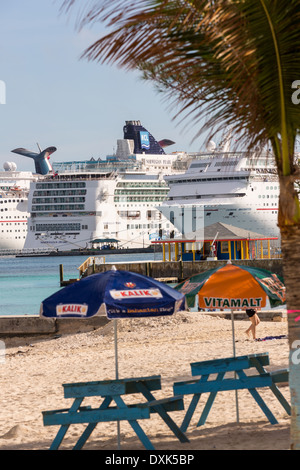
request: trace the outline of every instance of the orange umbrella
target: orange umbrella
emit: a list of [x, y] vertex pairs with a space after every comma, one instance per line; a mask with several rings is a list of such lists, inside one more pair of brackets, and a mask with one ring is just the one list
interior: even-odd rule
[[[260, 308], [265, 307], [270, 294], [270, 288], [273, 292], [284, 304], [285, 300], [285, 287], [277, 275], [273, 274], [259, 278], [254, 275], [247, 269], [232, 264], [228, 264], [213, 273], [204, 283], [198, 294], [199, 306], [202, 308], [227, 308], [231, 309]], [[255, 275], [259, 271], [255, 269]]]
[[[176, 287], [181, 293], [185, 294], [188, 306], [192, 307], [195, 303], [195, 297], [198, 296], [198, 306], [205, 309], [214, 309], [219, 308], [231, 310], [233, 353], [236, 357], [235, 344], [234, 321], [233, 310], [252, 308], [260, 308], [265, 307], [268, 299], [272, 308], [285, 302], [285, 287], [281, 278], [275, 274], [263, 269], [253, 267], [237, 265], [233, 264], [229, 261], [225, 266], [215, 268], [200, 274], [193, 276]], [[239, 422], [238, 403], [238, 396], [236, 390], [236, 398], [237, 420]]]
[[285, 293], [285, 287], [280, 276], [263, 269], [253, 267], [237, 265], [228, 262], [225, 266], [219, 267], [194, 276], [183, 282], [175, 288], [185, 295], [189, 306], [190, 307], [194, 306], [196, 294], [198, 297], [198, 304], [200, 308], [209, 309], [230, 309], [232, 313], [233, 342], [235, 354], [234, 335], [233, 310], [237, 310], [251, 308], [264, 308], [268, 299], [272, 308], [273, 307], [284, 304], [286, 300]]

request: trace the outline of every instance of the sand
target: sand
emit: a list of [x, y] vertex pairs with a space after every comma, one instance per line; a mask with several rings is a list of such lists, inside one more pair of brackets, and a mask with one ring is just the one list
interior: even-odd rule
[[[73, 401], [63, 398], [63, 383], [115, 379], [115, 367], [113, 322], [103, 328], [93, 331], [41, 340], [16, 338], [6, 341], [6, 359], [0, 363], [1, 412], [0, 417], [0, 450], [47, 450], [59, 428], [43, 426], [42, 411], [69, 407]], [[162, 390], [154, 393], [157, 399], [173, 395], [172, 386], [174, 382], [191, 378], [189, 364], [193, 362], [231, 356], [233, 351], [231, 321], [223, 318], [200, 313], [183, 312], [172, 317], [167, 317], [118, 321], [118, 353], [120, 378], [156, 375], [162, 376]], [[239, 406], [240, 422], [236, 423], [235, 392], [230, 391], [219, 393], [204, 426], [196, 427], [207, 395], [203, 395], [186, 434], [190, 442], [181, 444], [157, 414], [140, 423], [157, 450], [183, 451], [202, 450], [256, 450], [260, 449], [289, 450], [290, 418], [269, 389], [263, 389], [261, 394], [277, 419], [279, 424], [271, 425], [248, 391], [239, 391]], [[288, 342], [286, 338], [261, 341], [249, 340], [244, 333], [250, 322], [246, 319], [235, 321], [236, 355], [268, 352], [270, 357], [270, 370], [288, 367]], [[99, 423], [83, 449], [117, 450], [116, 423]], [[126, 450], [144, 450], [143, 446], [127, 422], [121, 422], [121, 449]], [[258, 337], [287, 335], [287, 322], [261, 322], [258, 328]], [[82, 425], [73, 425], [69, 429], [61, 448], [71, 449], [83, 429]], [[179, 426], [184, 418], [184, 411], [171, 412], [173, 418]], [[290, 403], [289, 387], [285, 384], [279, 388]], [[185, 410], [191, 398], [185, 397]]]

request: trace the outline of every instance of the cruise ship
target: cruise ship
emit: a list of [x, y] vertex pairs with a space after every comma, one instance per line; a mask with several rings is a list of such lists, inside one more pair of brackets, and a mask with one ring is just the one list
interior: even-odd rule
[[0, 253], [4, 254], [22, 250], [24, 246], [27, 234], [27, 222], [30, 215], [28, 207], [28, 200], [30, 189], [30, 184], [39, 180], [45, 175], [49, 173], [52, 169], [49, 159], [50, 155], [57, 150], [55, 147], [49, 147], [43, 151], [39, 148], [39, 152], [29, 152], [22, 148], [12, 150], [13, 153], [21, 154], [30, 157], [34, 160], [35, 168], [35, 173], [28, 171], [17, 171], [17, 166], [15, 162], [7, 161], [3, 164], [3, 171], [0, 171]]
[[165, 139], [159, 142], [141, 125], [140, 121], [127, 121], [123, 129], [124, 138], [117, 141], [116, 155], [108, 156], [105, 160], [93, 158], [87, 161], [52, 163], [52, 172], [31, 184], [28, 205], [30, 215], [28, 219], [28, 232], [24, 247], [27, 250], [45, 250], [66, 251], [100, 247], [99, 243], [106, 240], [119, 248], [145, 248], [158, 238], [173, 236], [174, 226], [156, 209], [167, 197], [169, 189], [163, 176], [182, 172], [187, 168], [188, 156], [184, 153], [166, 154], [164, 148], [174, 142]]
[[38, 178], [31, 172], [21, 171], [17, 171], [17, 166], [15, 162], [6, 161], [3, 166], [3, 171], [0, 171], [0, 251], [21, 250], [24, 246], [27, 233], [27, 221], [29, 216], [28, 207], [28, 198], [30, 183]]
[[270, 237], [281, 237], [277, 224], [279, 192], [279, 183], [274, 159], [270, 151], [249, 153], [230, 151], [230, 133], [225, 138], [222, 145], [218, 146], [213, 142], [209, 142], [205, 152], [193, 155], [188, 168], [184, 173], [166, 176], [165, 180], [170, 188], [167, 198], [159, 208], [160, 212], [171, 222], [184, 237], [201, 237], [204, 228], [217, 222], [224, 223]]

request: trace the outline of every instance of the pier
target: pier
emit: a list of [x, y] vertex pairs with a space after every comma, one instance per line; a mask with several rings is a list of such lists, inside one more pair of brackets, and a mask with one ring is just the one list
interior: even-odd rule
[[150, 246], [143, 248], [125, 248], [101, 249], [75, 249], [66, 251], [60, 250], [50, 250], [49, 248], [45, 248], [14, 250], [10, 250], [8, 249], [4, 250], [0, 250], [0, 257], [10, 256], [14, 256], [18, 258], [46, 257], [48, 256], [52, 257], [69, 256], [103, 256], [111, 254], [118, 254], [122, 255], [125, 254], [148, 253], [152, 253], [154, 254], [162, 251], [161, 247]]
[[[214, 268], [224, 266], [227, 262], [224, 260], [218, 260], [214, 261], [210, 260], [194, 261], [145, 261], [121, 263], [100, 263], [97, 258], [90, 257], [88, 262], [83, 263], [79, 268], [80, 277], [84, 277], [93, 274], [107, 271], [111, 269], [113, 265], [118, 269], [135, 272], [144, 275], [157, 279], [157, 280], [170, 279], [175, 283], [180, 282], [192, 276]], [[238, 260], [234, 261], [235, 265], [256, 267], [268, 270], [282, 276], [282, 258], [270, 258], [272, 259]]]

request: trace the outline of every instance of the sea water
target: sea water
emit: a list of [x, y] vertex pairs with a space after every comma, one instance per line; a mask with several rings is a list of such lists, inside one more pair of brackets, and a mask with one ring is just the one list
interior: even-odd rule
[[[63, 272], [64, 280], [79, 277], [78, 267], [87, 259], [87, 256], [74, 256], [54, 257], [45, 256], [41, 257], [0, 257], [0, 316], [9, 315], [39, 315], [40, 305], [43, 300], [60, 289], [60, 278], [59, 267], [63, 264]], [[160, 253], [153, 254], [151, 253], [138, 253], [140, 254], [105, 255], [105, 262], [110, 263], [140, 261], [150, 261], [163, 259]]]

